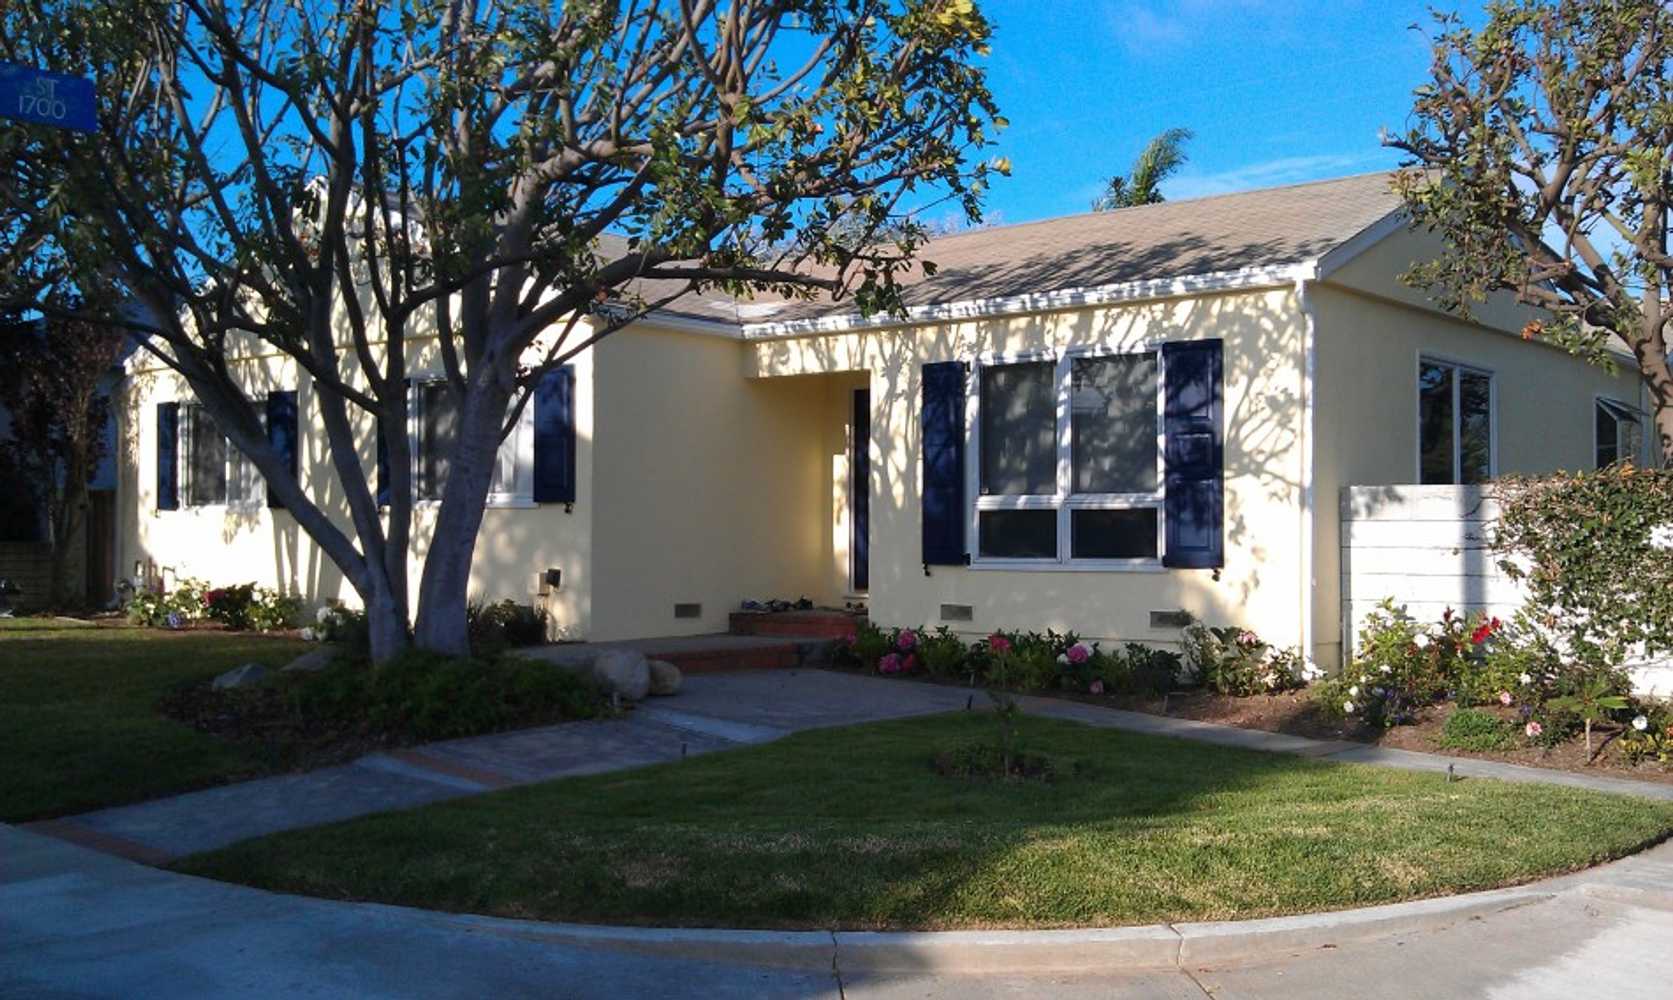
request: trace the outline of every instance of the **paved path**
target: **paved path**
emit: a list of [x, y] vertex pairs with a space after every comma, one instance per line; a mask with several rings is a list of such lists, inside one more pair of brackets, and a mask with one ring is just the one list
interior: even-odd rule
[[[617, 719], [574, 723], [433, 743], [417, 748], [373, 754], [347, 765], [267, 778], [31, 825], [32, 829], [143, 862], [157, 863], [257, 836], [569, 776], [636, 767], [778, 738], [793, 731], [986, 706], [986, 696], [965, 689], [819, 670], [784, 670], [689, 677], [680, 696], [653, 700]], [[1102, 726], [1252, 749], [1419, 770], [1444, 771], [1451, 764], [1459, 775], [1566, 785], [1673, 800], [1673, 786], [1383, 748], [1343, 741], [1324, 741], [1112, 709], [1055, 699], [1020, 697], [1026, 712]]]

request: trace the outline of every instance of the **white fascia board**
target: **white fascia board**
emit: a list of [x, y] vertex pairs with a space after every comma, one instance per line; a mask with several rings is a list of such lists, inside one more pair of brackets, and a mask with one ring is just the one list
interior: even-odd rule
[[682, 315], [671, 315], [666, 313], [652, 312], [632, 321], [628, 326], [645, 326], [673, 331], [715, 336], [731, 339], [744, 339], [743, 329], [737, 324]]
[[1111, 304], [1191, 296], [1224, 291], [1291, 286], [1300, 267], [1313, 265], [1283, 264], [1169, 278], [1141, 280], [1057, 291], [923, 305], [909, 308], [904, 316], [879, 315], [867, 318], [855, 313], [811, 319], [743, 325], [744, 340], [766, 340], [1019, 315]]

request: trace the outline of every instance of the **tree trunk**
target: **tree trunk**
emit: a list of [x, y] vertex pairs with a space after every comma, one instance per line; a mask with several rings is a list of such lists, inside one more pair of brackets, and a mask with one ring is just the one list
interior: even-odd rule
[[464, 656], [470, 653], [466, 610], [471, 566], [501, 437], [500, 430], [510, 397], [509, 390], [490, 378], [487, 385], [471, 387], [466, 396], [439, 509], [420, 584], [415, 642], [420, 648], [450, 655]]
[[67, 457], [62, 490], [50, 518], [52, 535], [50, 575], [48, 601], [54, 611], [68, 608], [73, 590], [68, 573], [72, 545], [79, 541], [85, 544], [85, 539], [80, 537], [87, 495], [87, 473], [84, 448], [72, 447]]

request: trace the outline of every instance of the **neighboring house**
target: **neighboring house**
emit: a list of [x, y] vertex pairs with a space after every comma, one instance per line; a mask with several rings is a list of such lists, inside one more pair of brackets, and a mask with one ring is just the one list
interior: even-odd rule
[[[94, 607], [104, 607], [115, 597], [117, 531], [116, 520], [117, 455], [115, 450], [117, 419], [113, 409], [103, 431], [105, 450], [89, 482], [86, 512], [78, 536], [70, 541], [70, 575], [72, 593]], [[52, 564], [52, 526], [46, 510], [36, 501], [36, 491], [22, 483], [7, 483], [0, 493], [0, 575], [22, 591], [12, 601], [21, 608], [43, 607], [50, 593]], [[0, 446], [12, 439], [12, 415], [0, 405]], [[100, 382], [100, 392], [109, 395], [122, 380], [122, 369], [114, 368]]]
[[[1180, 613], [1246, 626], [1334, 663], [1342, 641], [1338, 494], [1345, 485], [1477, 482], [1500, 473], [1589, 467], [1644, 448], [1630, 428], [1646, 404], [1630, 366], [1615, 376], [1518, 334], [1535, 314], [1496, 297], [1469, 323], [1443, 313], [1397, 277], [1435, 246], [1404, 227], [1386, 175], [1370, 175], [961, 233], [933, 241], [923, 253], [939, 270], [907, 288], [908, 317], [859, 317], [846, 304], [688, 299], [606, 339], [548, 384], [508, 442], [479, 540], [474, 587], [485, 598], [539, 599], [575, 633], [600, 639], [721, 631], [741, 599], [804, 596], [827, 605], [863, 597], [881, 624], [943, 624], [974, 636], [997, 628], [1072, 629], [1091, 639], [1176, 641]], [[123, 404], [122, 564], [147, 573], [278, 585], [313, 599], [354, 595], [284, 512], [270, 508], [252, 474], [194, 409], [177, 378], [133, 358]], [[240, 365], [282, 431], [294, 420], [304, 485], [329, 505], [336, 490], [321, 434], [310, 431], [311, 392], [289, 363], [256, 357]], [[419, 496], [435, 496], [448, 420], [444, 399], [418, 376], [413, 393]], [[424, 552], [431, 512], [419, 501], [413, 552]], [[376, 464], [369, 422], [360, 457], [369, 474]], [[412, 355], [439, 372], [433, 345], [418, 344]], [[563, 571], [557, 590], [540, 594], [546, 569]]]

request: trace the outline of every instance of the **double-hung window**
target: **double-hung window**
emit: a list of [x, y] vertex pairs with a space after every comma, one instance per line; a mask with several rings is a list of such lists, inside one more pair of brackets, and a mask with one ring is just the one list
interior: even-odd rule
[[1493, 422], [1493, 378], [1491, 372], [1446, 361], [1424, 358], [1419, 361], [1418, 388], [1418, 421], [1419, 483], [1427, 485], [1481, 484], [1492, 477], [1495, 465]]
[[[421, 382], [416, 386], [411, 408], [417, 431], [416, 436], [414, 484], [417, 498], [422, 501], [440, 501], [448, 473], [458, 426], [458, 408], [455, 395], [444, 380]], [[532, 505], [532, 476], [533, 408], [531, 404], [524, 407], [517, 424], [501, 442], [495, 452], [488, 502], [490, 506]]]
[[186, 446], [182, 467], [187, 505], [195, 507], [223, 505], [234, 506], [256, 503], [263, 497], [262, 478], [252, 462], [227, 439], [206, 409], [198, 402], [183, 405], [183, 437]]
[[998, 564], [1155, 565], [1161, 548], [1163, 491], [1161, 469], [1162, 427], [1159, 416], [1163, 373], [1158, 352], [1122, 353], [1076, 350], [1060, 356], [1003, 359], [981, 365], [974, 383], [974, 535], [977, 562]]
[[1638, 463], [1643, 460], [1644, 444], [1644, 423], [1642, 415], [1636, 408], [1615, 400], [1600, 398], [1595, 401], [1594, 423], [1596, 468], [1603, 469], [1619, 462]]

